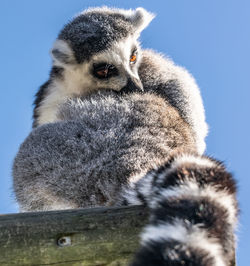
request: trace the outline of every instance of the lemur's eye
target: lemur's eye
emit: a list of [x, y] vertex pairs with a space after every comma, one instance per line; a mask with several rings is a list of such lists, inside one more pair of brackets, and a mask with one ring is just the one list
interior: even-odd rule
[[116, 67], [110, 64], [105, 63], [101, 63], [93, 66], [93, 72], [96, 77], [100, 79], [103, 79], [108, 78], [112, 76], [114, 76], [118, 74]]
[[130, 58], [130, 64], [135, 64], [137, 59], [137, 50], [134, 50], [131, 55]]

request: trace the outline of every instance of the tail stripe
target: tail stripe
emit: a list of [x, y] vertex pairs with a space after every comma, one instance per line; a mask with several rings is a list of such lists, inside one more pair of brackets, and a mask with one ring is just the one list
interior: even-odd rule
[[[237, 218], [238, 210], [236, 196], [236, 186], [233, 177], [225, 169], [223, 165], [215, 160], [208, 157], [187, 154], [183, 154], [172, 158], [164, 165], [151, 171], [146, 175], [135, 183], [131, 184], [131, 187], [124, 196], [131, 203], [137, 198], [139, 202], [146, 205], [151, 209], [150, 222], [145, 228], [141, 236], [141, 247], [132, 265], [172, 265], [223, 266], [230, 265], [234, 258], [235, 239], [234, 232], [237, 222]], [[129, 200], [128, 195], [133, 195], [133, 201]]]
[[222, 266], [226, 265], [222, 255], [223, 251], [221, 247], [216, 238], [208, 237], [207, 232], [197, 226], [192, 226], [191, 229], [189, 224], [185, 224], [182, 220], [177, 219], [172, 223], [165, 223], [155, 226], [150, 225], [146, 227], [144, 231], [141, 236], [142, 246], [146, 246], [152, 242], [161, 243], [174, 241], [178, 243], [182, 246], [182, 249], [186, 249], [187, 256], [188, 254], [188, 250], [192, 250], [199, 249], [204, 251], [204, 253], [208, 254], [215, 259], [214, 266]]

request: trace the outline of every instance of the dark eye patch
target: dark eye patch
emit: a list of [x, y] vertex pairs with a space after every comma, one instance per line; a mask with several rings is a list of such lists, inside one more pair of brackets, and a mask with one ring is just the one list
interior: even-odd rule
[[98, 64], [94, 64], [93, 67], [93, 75], [98, 78], [101, 79], [107, 79], [113, 76], [117, 76], [118, 75], [118, 71], [116, 67], [114, 65], [106, 63], [100, 63]]

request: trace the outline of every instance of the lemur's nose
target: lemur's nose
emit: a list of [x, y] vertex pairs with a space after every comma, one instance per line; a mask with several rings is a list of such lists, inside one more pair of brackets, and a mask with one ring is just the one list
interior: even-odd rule
[[120, 92], [123, 93], [142, 92], [143, 90], [143, 86], [140, 80], [140, 79], [135, 78], [133, 77], [129, 77], [127, 82], [126, 86], [121, 89]]

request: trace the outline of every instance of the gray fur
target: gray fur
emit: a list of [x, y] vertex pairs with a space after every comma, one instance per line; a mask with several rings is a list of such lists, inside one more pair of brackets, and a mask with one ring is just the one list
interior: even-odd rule
[[[169, 59], [149, 50], [141, 50], [137, 41], [141, 31], [145, 28], [152, 19], [153, 15], [142, 8], [134, 10], [111, 9], [106, 7], [89, 9], [78, 15], [63, 28], [58, 37], [52, 50], [52, 55], [54, 62], [49, 81], [41, 87], [36, 96], [33, 127], [49, 122], [55, 122], [57, 109], [60, 104], [69, 98], [74, 97], [82, 97], [99, 90], [108, 89], [112, 89], [118, 91], [122, 90], [124, 86], [129, 86], [129, 80], [135, 80], [135, 83], [142, 84], [145, 92], [151, 92], [162, 96], [173, 106], [178, 109], [183, 119], [191, 126], [196, 142], [197, 150], [201, 155], [205, 149], [205, 138], [207, 134], [207, 125], [205, 121], [205, 117], [203, 105], [198, 86], [192, 76], [183, 68], [176, 65]], [[131, 44], [137, 46], [138, 52], [138, 62], [129, 70], [123, 65], [123, 61], [119, 62], [113, 61], [107, 61], [117, 67], [118, 71], [118, 76], [107, 80], [98, 80], [91, 75], [93, 57], [97, 56], [105, 52], [107, 56], [113, 52], [113, 45], [120, 41], [126, 40], [127, 37], [131, 38]], [[117, 54], [117, 57], [122, 57], [122, 54]], [[132, 85], [128, 90], [132, 90]]]
[[139, 69], [139, 75], [142, 82], [145, 92], [151, 92], [161, 96], [177, 109], [182, 117], [191, 127], [196, 141], [197, 150], [201, 155], [205, 150], [206, 145], [205, 142], [205, 138], [207, 134], [208, 127], [205, 121], [205, 113], [199, 88], [194, 79], [187, 70], [177, 65], [171, 60], [151, 50], [144, 50], [142, 60]]
[[[34, 118], [34, 129], [21, 146], [15, 159], [13, 167], [13, 187], [21, 211], [37, 211], [128, 204], [146, 204], [151, 210], [150, 224], [144, 229], [141, 243], [142, 247], [132, 265], [166, 265], [171, 264], [226, 265], [233, 260], [234, 242], [234, 230], [237, 219], [236, 189], [234, 180], [221, 164], [213, 159], [198, 155], [204, 153], [207, 128], [201, 96], [196, 82], [186, 70], [176, 65], [169, 59], [149, 50], [141, 51], [137, 40], [141, 31], [145, 28], [152, 18], [151, 14], [141, 8], [127, 11], [105, 8], [88, 9], [79, 15], [64, 27], [52, 49], [53, 65], [49, 80], [38, 91], [35, 103]], [[117, 76], [110, 79], [99, 81], [90, 74], [93, 63], [104, 58], [105, 62], [117, 68]], [[131, 67], [129, 61], [132, 46], [138, 46], [138, 61]], [[133, 90], [143, 85], [143, 90], [140, 94]]]
[[[173, 61], [151, 50], [142, 50], [141, 60], [138, 71], [139, 76], [145, 92], [149, 92], [154, 93], [163, 97], [173, 106], [179, 111], [182, 117], [191, 127], [195, 136], [197, 149], [202, 154], [205, 149], [205, 138], [207, 134], [207, 125], [205, 119], [205, 113], [199, 89], [193, 77], [182, 67], [175, 65]], [[52, 80], [59, 80], [63, 79], [63, 72], [61, 75], [57, 74], [53, 70], [51, 80], [45, 90], [40, 95], [44, 95], [48, 92], [49, 88], [53, 82]], [[38, 100], [37, 105], [41, 102], [39, 95], [37, 95]]]
[[[142, 8], [138, 8], [135, 10], [126, 10], [102, 7], [89, 9], [78, 15], [63, 28], [53, 46], [51, 53], [53, 61], [53, 65], [49, 80], [41, 87], [36, 95], [34, 112], [33, 117], [34, 118], [33, 127], [49, 122], [54, 122], [57, 106], [71, 96], [82, 96], [100, 89], [111, 89], [119, 91], [129, 83], [129, 80], [135, 80], [136, 84], [140, 84], [138, 73], [138, 69], [140, 58], [140, 48], [137, 40], [141, 32], [149, 23], [153, 19], [153, 15]], [[118, 71], [117, 77], [99, 81], [93, 74], [93, 67], [94, 63], [105, 63], [114, 65]], [[134, 48], [138, 48], [138, 59], [136, 63], [128, 67], [129, 58]], [[119, 47], [120, 42], [123, 43], [128, 38], [127, 51], [123, 47]], [[54, 69], [60, 68], [60, 75], [55, 75]], [[98, 60], [94, 57], [100, 55], [105, 52], [105, 54]], [[114, 55], [109, 57], [115, 50], [115, 55]]]
[[83, 207], [92, 206], [114, 205], [119, 200], [119, 194], [123, 187], [129, 184], [131, 178], [146, 171], [159, 164], [168, 157], [170, 153], [177, 149], [195, 149], [195, 143], [190, 128], [179, 115], [177, 111], [161, 98], [152, 94], [131, 94], [122, 96], [112, 92], [103, 92], [87, 98], [69, 101], [62, 106], [58, 115], [59, 122], [42, 125], [31, 132], [29, 136], [21, 146], [14, 163], [13, 171], [15, 195], [23, 211], [45, 210]]
[[[113, 43], [126, 38], [130, 35], [140, 32], [143, 28], [144, 21], [146, 17], [150, 20], [154, 17], [142, 8], [132, 11], [117, 9], [112, 9], [104, 7], [102, 8], [95, 8], [86, 10], [77, 16], [65, 26], [59, 34], [58, 39], [66, 41], [73, 50], [75, 59], [77, 63], [81, 63], [84, 61], [89, 60], [91, 56], [104, 50], [110, 48]], [[65, 56], [61, 55], [59, 56], [63, 61]], [[65, 63], [69, 63], [67, 59]]]
[[[138, 51], [138, 62], [133, 70], [139, 77], [144, 89], [143, 95], [122, 95], [103, 91], [103, 87], [108, 90], [112, 86], [112, 80], [104, 86], [104, 82], [91, 81], [90, 70], [86, 72], [82, 84], [75, 79], [82, 74], [73, 75], [77, 67], [90, 68], [89, 63], [96, 54], [98, 55], [104, 51], [109, 53], [109, 49], [113, 44], [124, 40], [129, 36], [133, 36], [132, 40], [136, 41], [140, 33], [152, 19], [153, 15], [141, 8], [133, 10], [110, 9], [105, 7], [86, 10], [77, 16], [62, 29], [52, 51], [54, 62], [49, 81], [43, 85], [37, 94], [34, 113], [34, 126], [38, 126], [37, 121], [50, 107], [54, 117], [41, 123], [41, 127], [34, 130], [21, 147], [14, 164], [14, 188], [19, 202], [23, 210], [48, 209], [52, 208], [65, 208], [64, 198], [70, 207], [106, 205], [112, 203], [119, 193], [121, 186], [126, 184], [131, 176], [143, 173], [164, 159], [175, 149], [184, 148], [197, 150], [200, 154], [204, 152], [207, 129], [202, 101], [200, 96], [199, 89], [191, 75], [184, 69], [176, 65], [169, 59], [149, 50]], [[67, 143], [70, 135], [74, 148], [69, 152], [78, 163], [76, 168], [75, 163], [71, 158], [72, 166], [68, 167], [68, 159], [61, 150], [57, 153], [57, 142]], [[77, 185], [70, 185], [75, 174], [73, 170], [78, 167], [81, 174], [77, 174]], [[52, 188], [46, 177], [55, 178], [58, 190]], [[119, 182], [110, 179], [111, 173], [120, 173]], [[79, 155], [78, 143], [87, 150], [87, 154]], [[71, 98], [83, 98], [81, 103], [67, 101]], [[92, 90], [85, 94], [85, 86], [92, 86]], [[79, 129], [83, 137], [79, 140], [76, 136]], [[105, 189], [98, 188], [105, 186], [99, 182], [107, 184]], [[162, 127], [164, 119], [169, 122]], [[27, 180], [33, 189], [28, 189]], [[50, 156], [43, 156], [43, 150]], [[43, 125], [46, 121], [53, 124]], [[95, 192], [91, 193], [90, 184]], [[53, 103], [47, 104], [51, 98]], [[87, 186], [79, 185], [87, 182]], [[95, 97], [96, 91], [101, 92]], [[59, 202], [56, 207], [52, 204]], [[113, 83], [119, 83], [115, 79]], [[29, 164], [23, 166], [24, 162]], [[59, 180], [60, 175], [64, 177]], [[34, 178], [34, 168], [36, 173]]]

